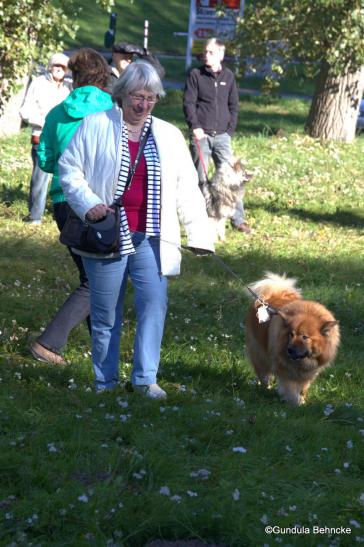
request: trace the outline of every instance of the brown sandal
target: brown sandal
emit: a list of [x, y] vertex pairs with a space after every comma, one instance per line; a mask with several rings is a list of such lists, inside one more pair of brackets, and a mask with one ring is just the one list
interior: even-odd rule
[[38, 342], [36, 341], [30, 345], [30, 351], [34, 358], [39, 361], [49, 363], [60, 365], [66, 365], [67, 361], [63, 357], [57, 353], [47, 349]]

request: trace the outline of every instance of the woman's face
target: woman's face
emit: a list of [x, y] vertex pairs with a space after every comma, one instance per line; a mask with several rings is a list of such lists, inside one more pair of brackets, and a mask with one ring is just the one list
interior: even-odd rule
[[54, 81], [59, 82], [63, 81], [64, 78], [68, 68], [60, 64], [53, 64], [50, 70], [52, 77]]
[[157, 101], [157, 96], [149, 91], [144, 89], [143, 89], [130, 93], [125, 98], [124, 96], [122, 103], [122, 107], [124, 120], [132, 125], [141, 125], [152, 111]]

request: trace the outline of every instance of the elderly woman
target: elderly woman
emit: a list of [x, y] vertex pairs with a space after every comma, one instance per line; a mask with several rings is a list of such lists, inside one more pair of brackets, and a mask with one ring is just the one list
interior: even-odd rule
[[[92, 356], [97, 392], [111, 390], [117, 385], [123, 303], [128, 276], [134, 288], [137, 325], [134, 346], [132, 381], [134, 390], [152, 399], [164, 399], [167, 393], [156, 384], [167, 303], [167, 276], [180, 274], [180, 219], [184, 225], [188, 243], [191, 248], [213, 251], [213, 238], [210, 230], [203, 197], [198, 187], [198, 178], [182, 133], [172, 125], [151, 115], [154, 106], [164, 92], [159, 76], [150, 63], [137, 60], [125, 70], [115, 85], [113, 92], [114, 108], [91, 116], [85, 119], [59, 161], [60, 180], [67, 201], [79, 217], [94, 221], [102, 218], [113, 202], [121, 200], [120, 251], [108, 256], [92, 255], [81, 252], [91, 289]], [[129, 171], [134, 162], [144, 135], [148, 135], [144, 150], [128, 189], [125, 188]]]
[[32, 177], [31, 175], [29, 198], [29, 215], [23, 219], [28, 223], [35, 225], [41, 224], [41, 220], [44, 213], [46, 202], [49, 175], [40, 168], [37, 159], [37, 152], [39, 144], [41, 132], [45, 122], [45, 117], [52, 108], [63, 101], [69, 95], [71, 88], [71, 83], [65, 80], [69, 58], [62, 53], [56, 53], [51, 58], [49, 62], [48, 71], [44, 74], [35, 78], [29, 86], [24, 102], [20, 110], [20, 116], [32, 127], [31, 145], [32, 143], [31, 153], [33, 164]]

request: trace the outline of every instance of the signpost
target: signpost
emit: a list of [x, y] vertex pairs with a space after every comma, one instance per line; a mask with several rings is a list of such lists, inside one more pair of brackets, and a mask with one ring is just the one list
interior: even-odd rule
[[[187, 47], [186, 58], [186, 70], [190, 67], [192, 60], [192, 56], [202, 53], [204, 44], [207, 39], [211, 37], [217, 37], [223, 40], [234, 38], [237, 17], [242, 16], [244, 8], [244, 0], [190, 0], [190, 12]], [[218, 14], [215, 9], [221, 5], [223, 8], [223, 15]]]

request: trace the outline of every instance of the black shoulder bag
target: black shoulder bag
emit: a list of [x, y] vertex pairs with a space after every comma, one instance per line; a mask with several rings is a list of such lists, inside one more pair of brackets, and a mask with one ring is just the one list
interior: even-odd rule
[[[72, 208], [61, 231], [59, 239], [62, 244], [79, 250], [96, 254], [107, 254], [117, 252], [120, 246], [120, 201], [112, 204], [110, 208], [115, 212], [107, 212], [106, 216], [97, 221], [92, 222], [87, 219], [83, 220], [75, 214]], [[129, 172], [124, 191], [130, 187], [131, 182], [141, 158], [148, 138], [151, 131], [151, 127], [149, 127], [142, 140], [139, 147], [137, 157]]]

